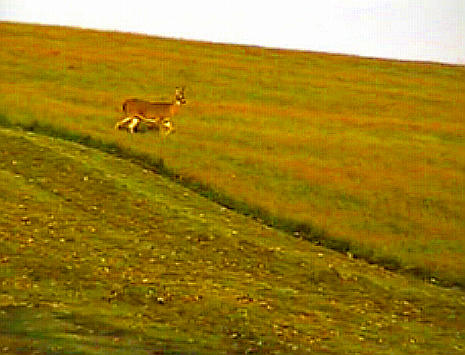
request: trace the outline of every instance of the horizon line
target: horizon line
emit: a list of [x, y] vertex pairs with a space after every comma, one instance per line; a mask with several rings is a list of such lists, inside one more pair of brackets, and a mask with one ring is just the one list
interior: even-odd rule
[[128, 31], [117, 29], [104, 28], [86, 27], [75, 25], [67, 25], [36, 22], [8, 20], [4, 20], [0, 19], [0, 23], [21, 24], [46, 27], [60, 27], [81, 30], [110, 33], [112, 32], [117, 33], [157, 38], [169, 40], [191, 42], [207, 44], [227, 46], [245, 47], [260, 48], [265, 50], [317, 54], [321, 54], [331, 56], [350, 57], [363, 59], [389, 62], [389, 61], [409, 64], [432, 65], [438, 65], [456, 67], [465, 67], [465, 58], [463, 63], [457, 62], [440, 61], [416, 59], [406, 59], [390, 57], [381, 57], [351, 53], [346, 53], [334, 51], [322, 51], [302, 48], [284, 47], [278, 47], [256, 44], [231, 42], [213, 41], [204, 39], [170, 36], [144, 32]]

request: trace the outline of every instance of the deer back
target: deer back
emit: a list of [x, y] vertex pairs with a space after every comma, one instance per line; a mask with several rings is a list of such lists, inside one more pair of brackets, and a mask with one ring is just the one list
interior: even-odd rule
[[126, 116], [141, 115], [147, 118], [153, 118], [170, 117], [177, 113], [178, 109], [178, 105], [172, 103], [164, 102], [150, 102], [142, 100], [136, 99], [127, 99], [123, 104], [123, 110]]

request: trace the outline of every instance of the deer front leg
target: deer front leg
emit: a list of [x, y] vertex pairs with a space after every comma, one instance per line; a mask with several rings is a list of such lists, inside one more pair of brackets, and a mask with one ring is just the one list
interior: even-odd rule
[[163, 121], [161, 125], [161, 128], [163, 128], [163, 133], [165, 137], [169, 135], [171, 133], [175, 131], [175, 129], [171, 120], [167, 119]]

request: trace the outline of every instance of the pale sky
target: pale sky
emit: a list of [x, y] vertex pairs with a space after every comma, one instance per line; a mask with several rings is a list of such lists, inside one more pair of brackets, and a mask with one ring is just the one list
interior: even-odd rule
[[290, 0], [284, 1], [222, 0], [161, 0], [110, 0], [0, 0], [0, 20], [35, 23], [63, 25], [151, 34], [166, 37], [203, 40], [216, 42], [246, 44], [268, 47], [287, 48], [350, 54], [373, 57], [465, 64], [465, 0]]

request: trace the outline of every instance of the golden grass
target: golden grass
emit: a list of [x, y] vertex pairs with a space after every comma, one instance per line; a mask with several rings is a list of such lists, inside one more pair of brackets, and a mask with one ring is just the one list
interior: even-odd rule
[[[402, 266], [422, 268], [453, 282], [465, 284], [465, 200], [464, 196], [465, 166], [464, 131], [465, 93], [465, 71], [464, 67], [424, 63], [410, 63], [321, 54], [170, 40], [144, 36], [62, 28], [1, 23], [0, 28], [0, 95], [1, 113], [15, 123], [23, 125], [35, 121], [92, 136], [106, 142], [115, 142], [123, 148], [161, 158], [169, 168], [250, 205], [258, 207], [280, 217], [321, 227], [331, 236], [374, 249], [377, 256], [399, 258]], [[121, 102], [130, 96], [148, 99], [170, 99], [176, 85], [186, 85], [189, 104], [175, 118], [177, 133], [165, 141], [150, 133], [132, 136], [112, 130], [121, 115]]]

